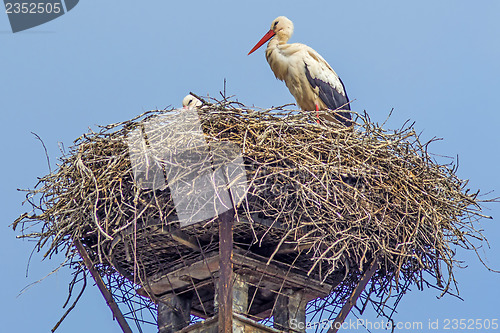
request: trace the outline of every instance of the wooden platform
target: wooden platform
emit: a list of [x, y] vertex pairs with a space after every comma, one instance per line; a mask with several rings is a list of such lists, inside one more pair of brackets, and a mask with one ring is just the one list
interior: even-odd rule
[[[251, 252], [234, 249], [233, 259], [234, 271], [237, 275], [243, 278], [248, 287], [248, 306], [244, 314], [250, 318], [258, 320], [270, 317], [275, 306], [278, 295], [285, 295], [285, 291], [300, 291], [306, 302], [314, 299], [328, 296], [335, 285], [324, 283], [306, 275], [292, 266], [275, 261], [268, 263], [268, 259]], [[202, 318], [212, 318], [216, 313], [215, 307], [216, 289], [218, 282], [219, 260], [218, 251], [212, 251], [189, 263], [154, 276], [148, 280], [147, 291], [156, 297], [162, 297], [169, 294], [182, 295], [192, 295], [191, 313]], [[137, 292], [143, 295], [147, 295], [146, 290], [142, 289]], [[337, 284], [344, 278], [339, 276]]]

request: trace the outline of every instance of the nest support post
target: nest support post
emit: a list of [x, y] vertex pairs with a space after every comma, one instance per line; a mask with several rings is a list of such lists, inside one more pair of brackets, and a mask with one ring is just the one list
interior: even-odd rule
[[162, 297], [160, 297], [158, 305], [158, 316], [157, 320], [158, 330], [159, 333], [174, 333], [189, 325], [190, 321], [192, 298], [192, 294], [183, 295], [169, 294]]
[[337, 317], [332, 324], [331, 327], [327, 333], [336, 333], [340, 328], [345, 319], [358, 299], [368, 283], [378, 269], [378, 259], [374, 258], [372, 262], [359, 281], [351, 296], [344, 305], [341, 310]]
[[233, 230], [234, 210], [232, 209], [219, 215], [219, 279], [218, 292], [219, 296], [218, 315], [219, 333], [231, 333], [233, 330]]
[[307, 302], [302, 291], [295, 291], [291, 289], [285, 289], [277, 297], [274, 312], [274, 316], [273, 327], [279, 330], [290, 332], [305, 332], [306, 316], [306, 308]]
[[[233, 272], [232, 291], [231, 300], [232, 298], [232, 305], [231, 312], [233, 316], [236, 315], [246, 316], [248, 311], [248, 297], [249, 287], [247, 283], [244, 275], [237, 274]], [[214, 302], [214, 306], [217, 312], [219, 319], [221, 315], [219, 299], [220, 299], [222, 295], [220, 292], [221, 285], [217, 284], [215, 289]], [[232, 330], [226, 332], [240, 333], [244, 333], [244, 329], [241, 324], [237, 321], [232, 320]]]
[[95, 268], [94, 265], [85, 248], [82, 244], [79, 239], [75, 238], [73, 242], [78, 252], [82, 258], [87, 268], [90, 272], [100, 291], [107, 303], [113, 314], [114, 318], [116, 318], [120, 327], [124, 333], [133, 333], [114, 299], [111, 293], [106, 286], [99, 273]]

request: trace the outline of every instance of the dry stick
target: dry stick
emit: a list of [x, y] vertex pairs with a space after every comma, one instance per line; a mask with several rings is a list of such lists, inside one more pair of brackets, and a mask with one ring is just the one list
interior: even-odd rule
[[50, 159], [48, 154], [47, 149], [43, 141], [37, 133], [31, 132], [41, 143], [44, 149], [47, 161], [48, 168], [49, 170], [50, 175], [52, 172], [50, 164]]
[[192, 92], [189, 93], [189, 94], [200, 100], [203, 104], [203, 105], [207, 105], [212, 103], [207, 103], [207, 101], [201, 97]]
[[95, 270], [94, 265], [87, 252], [80, 241], [77, 239], [73, 239], [73, 242], [77, 249], [85, 264], [87, 268], [90, 272], [96, 283], [101, 293], [105, 299], [107, 304], [110, 308], [114, 316], [117, 320], [121, 328], [124, 333], [133, 333], [115, 301], [114, 300], [111, 293], [107, 288], [98, 272]]
[[[67, 310], [64, 314], [52, 329], [51, 332], [55, 332], [57, 329], [67, 316], [75, 307], [82, 295], [86, 288], [86, 283], [87, 285], [86, 278], [86, 272], [83, 272], [83, 284], [82, 288], [80, 292], [73, 303]], [[66, 302], [63, 307], [65, 307], [71, 296], [71, 292], [70, 290], [70, 294]], [[74, 279], [72, 283], [75, 283]], [[70, 287], [72, 288], [74, 284]]]

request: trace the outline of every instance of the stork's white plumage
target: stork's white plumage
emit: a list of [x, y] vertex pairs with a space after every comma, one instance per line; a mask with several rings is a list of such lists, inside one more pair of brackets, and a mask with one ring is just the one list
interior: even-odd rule
[[336, 110], [334, 117], [324, 116], [326, 120], [340, 122], [348, 126], [352, 125], [350, 113], [342, 110], [350, 110], [349, 101], [343, 82], [322, 56], [313, 49], [306, 45], [298, 43], [286, 44], [293, 32], [293, 24], [287, 17], [281, 16], [272, 21], [271, 28], [249, 53], [251, 54], [269, 40], [266, 52], [266, 58], [277, 79], [284, 81], [291, 93], [295, 98], [299, 107], [304, 111], [325, 110]]
[[195, 108], [200, 107], [203, 103], [197, 98], [190, 94], [189, 94], [185, 96], [182, 102], [183, 108]]

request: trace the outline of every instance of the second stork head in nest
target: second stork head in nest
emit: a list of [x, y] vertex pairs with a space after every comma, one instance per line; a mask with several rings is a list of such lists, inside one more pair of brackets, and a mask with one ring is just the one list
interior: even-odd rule
[[197, 108], [201, 106], [202, 106], [203, 103], [197, 98], [194, 96], [190, 94], [189, 94], [185, 96], [182, 102], [183, 108], [186, 109]]
[[248, 54], [251, 54], [269, 40], [265, 54], [268, 62], [277, 79], [284, 81], [300, 108], [305, 111], [336, 110], [332, 115], [323, 116], [326, 120], [338, 122], [348, 126], [352, 125], [350, 109], [348, 97], [343, 82], [322, 56], [309, 46], [298, 43], [287, 44], [293, 32], [293, 22], [286, 17], [281, 16], [273, 20], [270, 29]]

